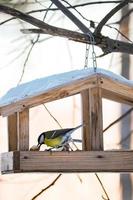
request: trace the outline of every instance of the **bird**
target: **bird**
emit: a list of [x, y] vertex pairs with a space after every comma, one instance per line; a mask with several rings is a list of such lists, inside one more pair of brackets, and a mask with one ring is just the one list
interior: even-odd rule
[[71, 134], [78, 129], [84, 125], [82, 124], [80, 125], [79, 125], [74, 128], [69, 128], [53, 130], [48, 131], [44, 132], [41, 133], [38, 138], [38, 143], [37, 145], [33, 145], [30, 149], [32, 151], [39, 151], [41, 146], [41, 145], [45, 144], [49, 147], [54, 148], [58, 148], [62, 147], [66, 145], [71, 141], [72, 141]]

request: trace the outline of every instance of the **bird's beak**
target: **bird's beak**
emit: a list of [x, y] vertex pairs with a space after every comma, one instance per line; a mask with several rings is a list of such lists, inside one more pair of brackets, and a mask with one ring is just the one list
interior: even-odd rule
[[37, 146], [40, 151], [40, 148], [42, 144], [37, 143], [39, 144]]

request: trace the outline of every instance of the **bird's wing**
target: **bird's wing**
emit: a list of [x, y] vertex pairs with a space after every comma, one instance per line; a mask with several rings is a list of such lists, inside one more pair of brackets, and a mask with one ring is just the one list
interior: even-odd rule
[[65, 135], [67, 132], [68, 134], [70, 130], [70, 134], [71, 132], [73, 129], [74, 128], [68, 128], [66, 129], [61, 129], [49, 131], [45, 132], [45, 135], [47, 139], [53, 139], [57, 137]]
[[44, 134], [47, 139], [53, 139], [57, 137], [65, 135], [66, 133], [70, 134], [74, 131], [83, 126], [85, 125], [80, 125], [74, 128], [68, 128], [62, 129], [52, 130], [45, 132], [41, 133]]

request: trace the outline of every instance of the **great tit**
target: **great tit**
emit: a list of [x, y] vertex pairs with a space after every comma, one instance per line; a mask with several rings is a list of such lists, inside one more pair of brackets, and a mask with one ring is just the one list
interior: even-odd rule
[[45, 132], [41, 133], [38, 138], [38, 145], [36, 146], [37, 145], [32, 146], [30, 150], [34, 151], [39, 150], [42, 144], [45, 144], [50, 147], [54, 148], [58, 148], [64, 146], [66, 144], [67, 144], [72, 140], [71, 135], [74, 131], [83, 126], [84, 125], [80, 125], [74, 128], [70, 128], [62, 129], [52, 130]]

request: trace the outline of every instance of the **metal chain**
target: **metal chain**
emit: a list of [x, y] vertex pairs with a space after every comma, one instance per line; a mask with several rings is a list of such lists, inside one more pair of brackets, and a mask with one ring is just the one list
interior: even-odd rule
[[84, 69], [88, 68], [88, 59], [90, 47], [90, 45], [86, 43], [86, 47], [85, 58], [85, 62]]
[[94, 37], [91, 33], [91, 35], [89, 35], [92, 46], [92, 52], [93, 66], [95, 73], [97, 69], [97, 64], [96, 55], [94, 47], [95, 41]]
[[[93, 66], [95, 73], [97, 69], [97, 64], [96, 55], [94, 47], [95, 41], [94, 36], [91, 34], [92, 35], [88, 34], [89, 38], [90, 38], [90, 42], [92, 46], [92, 54]], [[85, 69], [88, 68], [88, 61], [89, 51], [90, 47], [89, 49], [90, 45], [88, 44], [86, 44], [86, 48], [85, 59], [85, 63], [84, 67]]]

